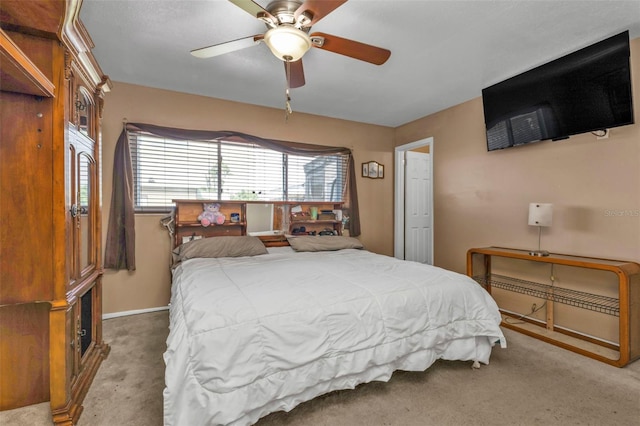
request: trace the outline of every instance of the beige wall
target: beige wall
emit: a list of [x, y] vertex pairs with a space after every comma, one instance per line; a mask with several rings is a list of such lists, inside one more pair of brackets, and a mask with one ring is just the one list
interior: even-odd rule
[[[117, 83], [106, 97], [103, 124], [103, 232], [105, 236], [111, 193], [113, 151], [125, 117], [130, 122], [143, 122], [183, 128], [241, 131], [263, 137], [328, 145], [347, 146], [353, 150], [357, 166], [365, 161], [375, 160], [385, 165], [385, 179], [357, 178], [362, 224], [362, 241], [371, 251], [393, 255], [393, 147], [433, 136], [435, 264], [460, 272], [465, 272], [465, 255], [468, 248], [491, 245], [529, 249], [537, 247], [537, 229], [527, 225], [528, 203], [533, 202], [554, 202], [553, 228], [543, 230], [542, 247], [554, 252], [640, 261], [640, 39], [632, 40], [632, 58], [635, 118], [637, 124], [613, 129], [607, 140], [598, 140], [591, 134], [578, 135], [559, 142], [548, 141], [491, 153], [487, 152], [481, 98], [477, 98], [394, 129], [296, 113], [285, 124], [283, 111], [185, 94]], [[104, 312], [109, 313], [165, 306], [170, 298], [169, 238], [159, 223], [159, 215], [138, 215], [136, 219], [137, 271], [131, 273], [107, 271], [104, 278]], [[621, 216], [612, 216], [610, 212], [623, 212]]]
[[[542, 231], [542, 248], [553, 252], [628, 260], [640, 262], [640, 39], [634, 39], [632, 43], [633, 98], [636, 124], [612, 129], [608, 139], [598, 140], [591, 133], [574, 136], [559, 142], [549, 141], [487, 153], [481, 97], [396, 128], [396, 146], [433, 136], [434, 186], [434, 264], [461, 272], [465, 272], [465, 253], [470, 248], [490, 245], [528, 249], [538, 248], [538, 228], [527, 226], [528, 204], [533, 201], [554, 203], [553, 226]], [[622, 216], [611, 216], [612, 212], [621, 212]]]
[[[285, 123], [283, 110], [267, 108], [116, 82], [112, 91], [106, 95], [103, 117], [103, 237], [106, 237], [109, 209], [111, 200], [113, 159], [114, 148], [125, 118], [129, 122], [141, 122], [173, 127], [214, 130], [234, 130], [262, 137], [324, 145], [343, 146], [352, 148], [359, 173], [361, 162], [372, 160], [388, 165], [392, 163], [394, 130], [390, 128], [316, 116], [294, 112]], [[136, 258], [137, 270], [133, 272], [106, 270], [104, 278], [104, 314], [165, 306], [169, 303], [170, 283], [169, 262], [170, 244], [168, 235], [159, 223], [160, 215], [136, 215]], [[393, 219], [393, 181], [390, 169], [383, 180], [364, 179], [357, 173], [363, 244], [372, 251], [391, 255], [393, 251], [392, 229]]]

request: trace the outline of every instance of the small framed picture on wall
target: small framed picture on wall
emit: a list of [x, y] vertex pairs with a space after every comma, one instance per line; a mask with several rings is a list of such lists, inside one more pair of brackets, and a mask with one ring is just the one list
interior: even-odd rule
[[381, 164], [375, 161], [371, 161], [362, 163], [362, 176], [374, 179], [384, 178], [384, 165]]

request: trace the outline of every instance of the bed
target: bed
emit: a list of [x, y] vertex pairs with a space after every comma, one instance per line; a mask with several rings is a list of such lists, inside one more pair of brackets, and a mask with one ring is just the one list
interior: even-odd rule
[[483, 288], [466, 276], [440, 268], [380, 255], [364, 250], [357, 239], [346, 237], [292, 237], [289, 247], [265, 247], [255, 236], [208, 238], [183, 244], [175, 250], [178, 263], [173, 272], [169, 335], [165, 355], [164, 426], [203, 425], [248, 425], [275, 411], [289, 411], [302, 402], [334, 390], [349, 389], [370, 381], [387, 381], [395, 370], [422, 371], [439, 359], [488, 364], [493, 345], [507, 345], [499, 326], [501, 320], [497, 305]]

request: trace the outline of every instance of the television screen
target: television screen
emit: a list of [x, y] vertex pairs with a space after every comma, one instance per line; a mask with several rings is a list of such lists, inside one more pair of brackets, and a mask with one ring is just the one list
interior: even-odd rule
[[564, 139], [572, 135], [630, 124], [634, 123], [632, 103], [629, 34], [626, 30], [619, 34], [486, 88], [482, 92], [488, 150], [490, 151], [550, 139], [555, 140]]

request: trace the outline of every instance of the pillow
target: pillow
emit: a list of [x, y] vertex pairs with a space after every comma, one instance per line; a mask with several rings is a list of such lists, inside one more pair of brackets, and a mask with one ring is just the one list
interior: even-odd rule
[[363, 249], [364, 247], [358, 239], [352, 237], [340, 236], [288, 236], [287, 239], [291, 247], [296, 251], [305, 252], [328, 251], [332, 251], [344, 249]]
[[239, 257], [260, 255], [268, 253], [266, 248], [262, 242], [258, 237], [248, 236], [222, 236], [218, 237], [212, 237], [191, 241], [181, 245], [173, 250], [174, 255], [174, 261], [177, 262], [193, 258]]

